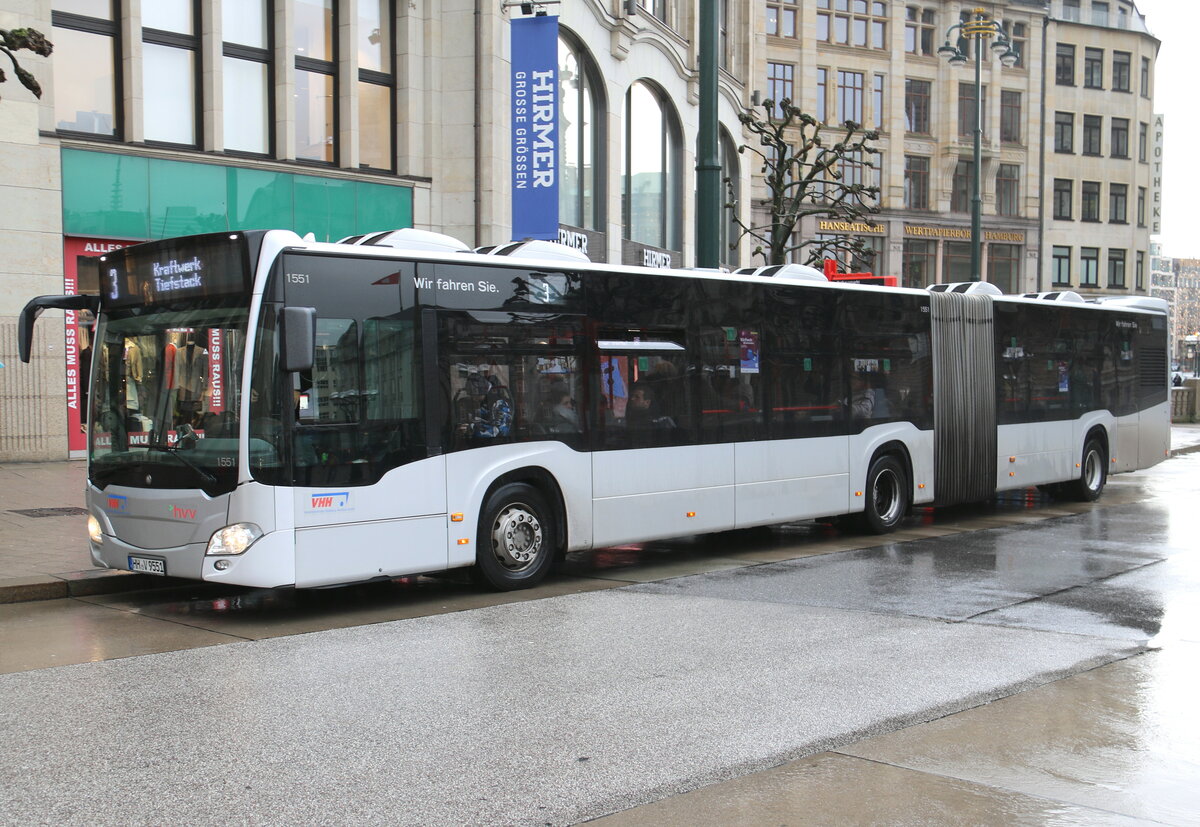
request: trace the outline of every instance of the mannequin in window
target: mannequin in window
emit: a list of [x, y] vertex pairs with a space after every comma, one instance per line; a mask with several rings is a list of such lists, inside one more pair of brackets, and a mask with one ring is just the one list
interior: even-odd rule
[[188, 333], [185, 344], [177, 349], [173, 374], [173, 379], [177, 392], [177, 404], [181, 421], [192, 423], [201, 408], [208, 381], [208, 350], [195, 343], [194, 334]]

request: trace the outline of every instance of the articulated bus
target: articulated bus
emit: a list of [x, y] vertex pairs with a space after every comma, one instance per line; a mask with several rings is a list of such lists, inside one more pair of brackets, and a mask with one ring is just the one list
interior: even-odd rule
[[1039, 486], [1054, 495], [1094, 501], [1110, 473], [1146, 468], [1166, 457], [1170, 437], [1165, 304], [1145, 297], [1086, 302], [1074, 294], [1007, 296], [980, 282], [923, 290], [833, 283], [804, 267], [770, 267], [734, 274], [597, 265], [545, 241], [474, 251], [435, 235], [407, 229], [323, 244], [273, 230], [216, 234], [140, 244], [99, 258], [100, 296], [37, 297], [22, 311], [20, 347], [27, 362], [34, 320], [44, 308], [92, 308], [97, 314], [89, 387], [87, 504], [92, 560], [101, 567], [259, 587], [320, 587], [468, 567], [485, 586], [510, 590], [535, 585], [567, 551], [841, 515], [876, 534], [893, 530], [914, 506], [976, 502], [1008, 489]]

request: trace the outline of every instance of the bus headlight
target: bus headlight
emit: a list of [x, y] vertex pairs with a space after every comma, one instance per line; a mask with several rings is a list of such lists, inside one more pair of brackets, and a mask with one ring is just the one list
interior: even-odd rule
[[206, 556], [221, 555], [239, 555], [243, 553], [258, 539], [263, 535], [262, 530], [256, 525], [249, 523], [237, 523], [223, 528], [214, 533], [210, 539], [206, 551]]
[[87, 528], [88, 535], [92, 543], [97, 546], [102, 545], [102, 528], [98, 519], [93, 515], [88, 515]]

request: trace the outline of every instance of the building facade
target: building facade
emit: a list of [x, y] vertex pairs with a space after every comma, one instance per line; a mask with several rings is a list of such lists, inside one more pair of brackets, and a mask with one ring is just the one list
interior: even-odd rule
[[1162, 125], [1153, 108], [1154, 67], [1159, 46], [1132, 2], [1096, 2], [1092, 0], [1054, 0], [1047, 23], [1048, 72], [1043, 141], [1046, 160], [1045, 201], [1047, 208], [1042, 274], [1047, 289], [1073, 289], [1085, 294], [1147, 292], [1150, 238], [1160, 208]]
[[[330, 240], [364, 232], [412, 226], [450, 234], [473, 246], [511, 239], [509, 22], [521, 7], [459, 0], [0, 0], [0, 26], [39, 28], [56, 46], [49, 60], [22, 54], [22, 62], [43, 84], [40, 101], [11, 81], [0, 88], [0, 245], [0, 461], [65, 458], [85, 449], [88, 319], [49, 312], [37, 327], [32, 364], [17, 363], [17, 315], [30, 296], [98, 290], [85, 258], [140, 241], [201, 232], [275, 227]], [[580, 0], [540, 9], [560, 14], [560, 236], [598, 261], [682, 266], [692, 260], [698, 95], [696, 3], [679, 0]], [[738, 167], [739, 121], [752, 54], [752, 15], [744, 4], [722, 3], [719, 108], [723, 176], [732, 179], [738, 202], [749, 203], [749, 178]]]
[[[1071, 288], [1087, 294], [1145, 292], [1154, 193], [1153, 69], [1158, 46], [1131, 0], [1006, 1], [988, 3], [983, 11], [1002, 24], [1018, 56], [1010, 68], [985, 49], [981, 71], [983, 114], [981, 149], [982, 248], [981, 277], [1008, 293]], [[846, 262], [846, 266], [899, 276], [903, 286], [970, 280], [970, 220], [976, 102], [973, 44], [948, 31], [973, 14], [977, 4], [947, 0], [767, 0], [757, 83], [767, 98], [789, 97], [830, 127], [850, 118], [880, 132], [874, 184], [880, 186], [879, 213], [872, 221], [846, 226], [814, 219], [801, 226], [802, 234], [851, 233], [860, 236], [874, 253], [872, 261]], [[966, 64], [957, 68], [936, 54], [948, 37], [968, 56]], [[1058, 56], [1077, 53], [1073, 75]]]

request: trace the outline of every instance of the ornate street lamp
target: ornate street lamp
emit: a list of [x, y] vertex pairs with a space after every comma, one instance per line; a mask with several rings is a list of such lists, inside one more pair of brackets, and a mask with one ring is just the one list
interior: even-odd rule
[[981, 272], [981, 148], [983, 111], [981, 69], [984, 39], [994, 39], [990, 46], [991, 52], [998, 56], [1003, 66], [1010, 67], [1015, 65], [1019, 56], [999, 21], [988, 18], [983, 8], [974, 8], [970, 19], [950, 27], [946, 33], [946, 41], [937, 51], [938, 55], [948, 60], [951, 65], [957, 67], [966, 65], [968, 56], [951, 43], [951, 34], [958, 29], [962, 38], [974, 38], [976, 112], [974, 138], [971, 244], [971, 280], [979, 280]]

